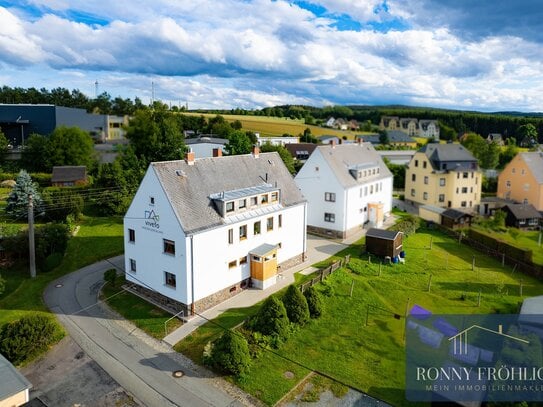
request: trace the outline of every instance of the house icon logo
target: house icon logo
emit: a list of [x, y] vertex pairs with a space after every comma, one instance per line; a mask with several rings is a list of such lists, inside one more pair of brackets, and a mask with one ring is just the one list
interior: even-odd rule
[[145, 213], [145, 219], [152, 220], [156, 222], [160, 221], [159, 220], [159, 215], [154, 212], [154, 210], [149, 210], [151, 211], [146, 210]]
[[481, 330], [489, 333], [489, 334], [502, 336], [507, 338], [527, 344], [529, 344], [529, 341], [510, 335], [503, 333], [503, 326], [498, 324], [498, 331], [493, 330], [477, 325], [473, 325], [455, 335], [449, 338], [448, 341], [453, 343], [453, 351], [454, 355], [468, 355], [468, 332], [475, 330]]

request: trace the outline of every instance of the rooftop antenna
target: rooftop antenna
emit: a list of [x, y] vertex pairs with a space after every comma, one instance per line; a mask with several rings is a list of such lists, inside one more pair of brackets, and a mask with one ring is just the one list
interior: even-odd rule
[[99, 93], [99, 82], [96, 80], [94, 84], [95, 86], [95, 98], [97, 98]]

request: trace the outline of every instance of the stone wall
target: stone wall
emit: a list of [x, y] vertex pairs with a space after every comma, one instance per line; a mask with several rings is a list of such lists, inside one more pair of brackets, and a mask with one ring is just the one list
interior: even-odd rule
[[344, 239], [345, 237], [345, 233], [341, 231], [339, 231], [312, 226], [308, 225], [307, 228], [307, 233], [311, 234], [328, 238], [333, 238]]
[[133, 291], [140, 295], [152, 303], [157, 304], [173, 313], [179, 313], [180, 311], [184, 311], [184, 316], [190, 315], [190, 306], [177, 301], [163, 295], [157, 292], [146, 288], [134, 283], [127, 283], [126, 286], [130, 291]]
[[249, 287], [249, 279], [245, 279], [238, 283], [208, 296], [195, 302], [195, 312], [200, 313], [238, 294], [245, 289]]

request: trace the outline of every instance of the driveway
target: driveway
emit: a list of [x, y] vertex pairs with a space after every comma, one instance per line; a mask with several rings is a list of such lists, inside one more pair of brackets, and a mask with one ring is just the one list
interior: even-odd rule
[[[233, 406], [243, 405], [233, 394], [229, 394], [220, 383], [221, 379], [212, 377], [208, 371], [193, 365], [191, 361], [178, 354], [165, 345], [148, 337], [126, 329], [127, 325], [114, 314], [101, 307], [96, 305], [99, 290], [103, 280], [103, 273], [114, 264], [123, 269], [123, 256], [119, 257], [93, 264], [61, 278], [51, 283], [44, 293], [44, 300], [51, 311], [55, 313], [69, 334], [88, 356], [102, 368], [121, 386], [143, 405], [154, 406]], [[180, 378], [174, 378], [172, 372], [180, 370], [185, 374]]]

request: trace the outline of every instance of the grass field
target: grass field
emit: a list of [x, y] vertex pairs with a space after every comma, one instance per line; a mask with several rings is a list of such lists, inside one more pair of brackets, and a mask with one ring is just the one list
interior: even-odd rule
[[[344, 135], [348, 139], [354, 139], [354, 134], [361, 134], [364, 132], [359, 132], [345, 131], [310, 125], [306, 125], [302, 120], [295, 120], [286, 118], [282, 118], [262, 116], [236, 115], [222, 115], [227, 121], [232, 122], [238, 120], [242, 123], [243, 129], [249, 131], [258, 132], [263, 136], [281, 136], [286, 133], [296, 136], [303, 133], [306, 128], [310, 129], [313, 136], [334, 135], [342, 138]], [[182, 114], [209, 117], [214, 117], [214, 114], [186, 113]]]
[[[523, 279], [523, 296], [539, 295], [543, 287], [540, 282], [518, 273], [511, 274], [511, 268], [502, 268], [500, 263], [436, 231], [426, 230], [405, 239], [406, 264], [382, 266], [380, 275], [376, 258], [370, 265], [367, 255], [360, 255], [362, 244], [353, 245], [332, 259], [351, 253], [351, 265], [338, 271], [316, 287], [323, 293], [327, 290], [332, 294], [324, 297], [326, 314], [294, 333], [284, 345], [274, 353], [264, 351], [261, 357], [253, 362], [250, 372], [241, 379], [231, 379], [243, 389], [260, 398], [267, 404], [273, 405], [301, 380], [311, 370], [322, 372], [344, 383], [398, 406], [411, 406], [404, 399], [404, 320], [396, 320], [387, 312], [379, 311], [377, 307], [402, 315], [415, 303], [435, 313], [516, 313], [522, 299], [519, 295], [519, 280]], [[177, 345], [175, 349], [186, 354], [197, 362], [201, 362], [201, 353], [206, 343], [219, 335], [221, 329], [208, 323]], [[224, 326], [233, 326], [255, 310], [226, 312], [220, 318]], [[477, 259], [474, 272], [471, 267], [473, 255]], [[294, 378], [284, 377], [287, 371], [294, 373]], [[348, 294], [354, 281], [353, 298]], [[365, 316], [370, 309], [367, 327]], [[482, 301], [478, 307], [479, 291]], [[431, 277], [431, 287], [427, 289]]]

